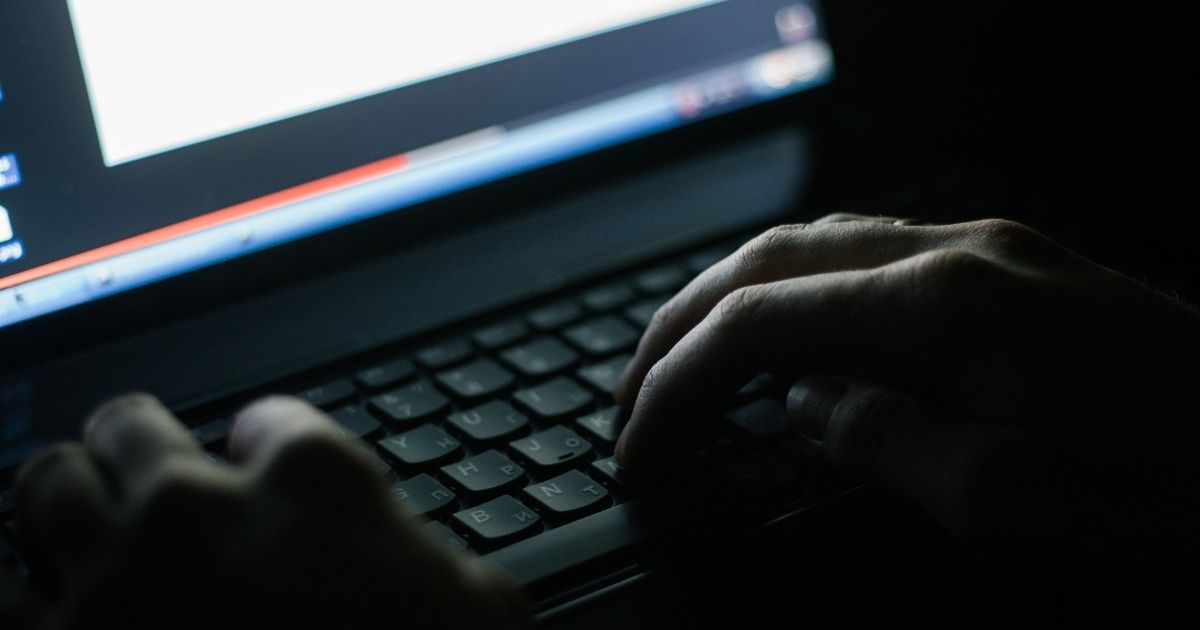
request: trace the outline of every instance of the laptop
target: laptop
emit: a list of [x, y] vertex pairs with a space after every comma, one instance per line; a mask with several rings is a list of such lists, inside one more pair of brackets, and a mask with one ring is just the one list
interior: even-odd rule
[[[609, 392], [654, 311], [690, 279], [758, 231], [793, 214], [810, 178], [809, 141], [796, 115], [834, 74], [834, 55], [816, 0], [611, 0], [601, 3], [513, 2], [403, 3], [345, 0], [335, 3], [113, 0], [7, 1], [0, 10], [0, 516], [12, 536], [12, 471], [34, 451], [55, 440], [75, 438], [89, 408], [129, 389], [154, 392], [185, 420], [214, 458], [222, 458], [231, 414], [259, 394], [296, 393], [319, 407], [375, 451], [397, 499], [424, 516], [446, 544], [489, 557], [531, 589], [541, 615], [551, 616], [646, 575], [655, 542], [797, 518], [848, 489], [811, 472], [804, 448], [789, 434], [780, 403], [783, 385], [766, 375], [749, 382], [702, 444], [681, 439], [678, 464], [701, 472], [705, 491], [668, 501], [624, 478], [611, 455], [623, 419]], [[473, 514], [517, 513], [501, 527]]]

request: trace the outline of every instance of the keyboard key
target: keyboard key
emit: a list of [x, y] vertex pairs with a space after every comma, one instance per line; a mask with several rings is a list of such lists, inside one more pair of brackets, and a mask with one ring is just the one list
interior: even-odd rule
[[582, 296], [582, 301], [587, 308], [596, 312], [608, 312], [633, 300], [637, 296], [632, 287], [625, 283], [613, 283], [587, 291]]
[[542, 331], [552, 331], [580, 319], [583, 315], [583, 310], [579, 304], [573, 301], [562, 301], [542, 307], [530, 312], [527, 316], [528, 321], [536, 328]]
[[406, 359], [400, 359], [371, 367], [361, 371], [356, 375], [356, 382], [362, 387], [369, 390], [380, 390], [408, 380], [416, 374], [416, 369], [413, 363]]
[[456, 550], [467, 550], [467, 542], [459, 536], [450, 528], [438, 521], [433, 521], [422, 526], [422, 530], [440, 544], [448, 548]]
[[579, 418], [574, 422], [588, 437], [610, 445], [614, 445], [620, 434], [621, 428], [619, 421], [620, 408], [614, 406]]
[[502, 496], [475, 507], [454, 514], [454, 520], [486, 545], [495, 545], [541, 531], [539, 515], [509, 496]]
[[523, 468], [496, 450], [490, 450], [457, 463], [442, 467], [441, 471], [452, 484], [464, 492], [477, 494], [503, 491], [522, 482], [525, 472]]
[[761, 399], [734, 410], [727, 415], [727, 419], [741, 430], [753, 437], [765, 438], [788, 434], [792, 432], [792, 427], [781, 404], [771, 399]]
[[394, 483], [390, 489], [389, 493], [392, 499], [404, 506], [409, 512], [419, 515], [431, 515], [453, 506], [456, 495], [428, 474], [420, 474], [406, 481]]
[[583, 381], [603, 393], [611, 395], [631, 358], [630, 354], [621, 354], [600, 363], [580, 368], [577, 372], [577, 376]]
[[353, 385], [349, 380], [341, 379], [324, 385], [311, 388], [298, 393], [297, 396], [315, 407], [327, 409], [349, 400], [357, 394]]
[[527, 326], [519, 320], [509, 320], [477, 330], [473, 335], [474, 342], [483, 348], [492, 350], [501, 348], [517, 342], [526, 337], [529, 333]]
[[514, 376], [491, 360], [481, 359], [472, 363], [437, 374], [437, 381], [452, 393], [460, 398], [473, 399], [494, 395], [510, 387], [515, 381]]
[[626, 318], [642, 328], [646, 328], [650, 325], [655, 314], [670, 298], [665, 297], [653, 297], [644, 299], [626, 308], [623, 312]]
[[637, 329], [615, 316], [608, 315], [595, 318], [567, 329], [564, 334], [571, 343], [593, 356], [602, 356], [631, 347], [636, 343], [640, 335]]
[[537, 386], [519, 391], [514, 394], [515, 400], [537, 417], [544, 420], [552, 420], [581, 411], [593, 401], [593, 395], [574, 381], [565, 377], [558, 377], [552, 380]]
[[624, 470], [620, 468], [614, 456], [595, 461], [591, 464], [591, 468], [603, 482], [613, 487], [621, 487], [626, 483]]
[[385, 438], [378, 442], [379, 446], [406, 466], [422, 466], [440, 463], [459, 456], [461, 444], [441, 429], [427, 424], [412, 430]]
[[191, 430], [192, 436], [202, 448], [213, 450], [217, 450], [222, 449], [227, 440], [232, 426], [232, 424], [228, 419], [217, 419], [202, 424], [192, 429]]
[[557, 339], [549, 337], [543, 337], [502, 352], [502, 359], [515, 369], [527, 376], [535, 378], [547, 376], [557, 373], [573, 365], [578, 359], [578, 354], [568, 346]]
[[357, 438], [367, 438], [382, 430], [382, 424], [359, 406], [350, 406], [335, 411], [330, 414], [331, 418], [351, 435]]
[[460, 338], [451, 340], [425, 348], [417, 353], [416, 357], [418, 362], [428, 369], [435, 370], [445, 368], [457, 363], [464, 361], [474, 355], [474, 350], [471, 344], [465, 339]]
[[687, 284], [690, 279], [687, 273], [681, 268], [673, 266], [662, 266], [637, 274], [634, 281], [637, 288], [644, 293], [649, 294], [674, 293]]
[[534, 484], [524, 489], [525, 496], [546, 512], [558, 516], [572, 516], [588, 512], [608, 505], [609, 490], [579, 471], [571, 470], [550, 480]]
[[533, 466], [543, 472], [572, 465], [589, 456], [593, 446], [570, 429], [562, 426], [556, 426], [547, 430], [510, 443], [510, 447]]
[[472, 440], [484, 442], [506, 438], [524, 429], [529, 421], [527, 417], [504, 401], [492, 401], [475, 408], [450, 415], [447, 420], [453, 428]]
[[386, 418], [399, 423], [413, 423], [438, 413], [448, 406], [449, 400], [428, 383], [418, 382], [393, 391], [372, 397], [370, 401], [371, 407]]
[[769, 452], [760, 452], [752, 456], [739, 460], [724, 467], [721, 472], [726, 479], [733, 483], [736, 489], [744, 494], [761, 496], [775, 492], [795, 483], [801, 478], [797, 470]]

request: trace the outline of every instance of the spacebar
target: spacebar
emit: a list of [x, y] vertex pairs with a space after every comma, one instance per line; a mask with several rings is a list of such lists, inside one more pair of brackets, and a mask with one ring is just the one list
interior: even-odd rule
[[636, 544], [650, 536], [655, 529], [653, 521], [635, 501], [616, 506], [487, 554], [484, 558], [497, 564], [509, 571], [522, 585], [529, 586], [562, 574], [567, 571], [606, 557]]

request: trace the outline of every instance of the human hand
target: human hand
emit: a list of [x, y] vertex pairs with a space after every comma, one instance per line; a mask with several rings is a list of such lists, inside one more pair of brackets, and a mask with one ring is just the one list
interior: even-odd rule
[[707, 417], [756, 373], [769, 372], [798, 380], [788, 396], [788, 414], [802, 434], [813, 440], [836, 467], [915, 500], [957, 535], [1019, 568], [1056, 568], [1108, 579], [1131, 567], [1181, 567], [1200, 558], [1195, 533], [1200, 530], [1200, 427], [1192, 398], [1199, 380], [1200, 320], [1193, 310], [1126, 277], [1085, 260], [1018, 223], [994, 220], [946, 226], [917, 226], [839, 215], [808, 225], [785, 226], [768, 231], [698, 277], [656, 313], [616, 394], [632, 415], [617, 447], [619, 462], [630, 468], [646, 467], [673, 427]]
[[522, 594], [504, 574], [481, 561], [448, 552], [427, 537], [408, 516], [398, 512], [367, 454], [320, 412], [296, 399], [271, 397], [239, 413], [229, 443], [233, 466], [208, 460], [183, 425], [152, 397], [132, 394], [104, 405], [87, 421], [83, 443], [55, 446], [29, 462], [18, 477], [18, 525], [29, 552], [30, 570], [43, 599], [47, 628], [379, 628], [383, 627], [474, 628], [483, 620], [498, 628], [518, 628], [526, 622]]

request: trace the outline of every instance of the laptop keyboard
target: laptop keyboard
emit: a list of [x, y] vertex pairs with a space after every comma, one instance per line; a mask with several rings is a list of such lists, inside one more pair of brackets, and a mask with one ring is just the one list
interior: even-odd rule
[[[655, 311], [694, 276], [729, 252], [731, 246], [698, 251], [562, 294], [447, 336], [412, 345], [411, 351], [375, 359], [291, 391], [326, 412], [351, 435], [371, 446], [379, 474], [389, 478], [391, 499], [428, 521], [424, 528], [449, 547], [493, 556], [506, 565], [517, 555], [553, 555], [554, 570], [540, 569], [532, 574], [542, 578], [639, 542], [648, 533], [628, 526], [633, 513], [648, 507], [650, 492], [618, 468], [612, 452], [626, 417], [613, 401], [612, 390]], [[692, 428], [660, 462], [670, 492], [691, 493], [704, 511], [720, 500], [723, 505], [752, 506], [766, 519], [817, 495], [805, 445], [792, 434], [781, 400], [786, 384], [764, 374], [746, 385], [720, 420]], [[193, 435], [215, 460], [223, 460], [231, 419], [220, 417], [193, 425]], [[9, 492], [4, 493], [0, 508], [11, 517]], [[598, 535], [617, 526], [620, 536]]]

